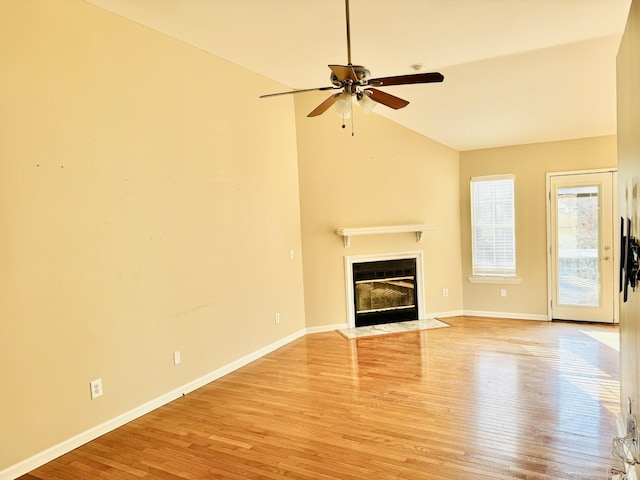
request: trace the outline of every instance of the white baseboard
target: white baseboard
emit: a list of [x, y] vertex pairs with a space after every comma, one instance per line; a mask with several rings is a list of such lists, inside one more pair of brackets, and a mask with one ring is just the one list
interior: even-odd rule
[[449, 317], [460, 316], [464, 315], [464, 314], [463, 310], [455, 310], [457, 311], [453, 311], [435, 312], [427, 313], [426, 318], [444, 318]]
[[307, 334], [317, 333], [321, 333], [331, 331], [348, 328], [347, 327], [347, 323], [346, 322], [344, 323], [331, 325], [314, 327], [307, 328], [306, 331]]
[[529, 320], [538, 321], [549, 321], [547, 315], [541, 314], [510, 313], [506, 312], [474, 311], [476, 310], [464, 310], [463, 315], [470, 316], [489, 317], [509, 319]]
[[77, 435], [4, 470], [0, 471], [0, 480], [13, 480], [78, 447], [107, 433], [168, 403], [240, 368], [252, 362], [305, 335], [307, 331], [303, 329], [215, 370], [204, 376], [177, 388], [163, 395], [121, 415]]

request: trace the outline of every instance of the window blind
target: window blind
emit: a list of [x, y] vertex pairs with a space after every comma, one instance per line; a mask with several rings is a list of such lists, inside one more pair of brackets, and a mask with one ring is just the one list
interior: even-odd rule
[[472, 249], [472, 267], [473, 276], [491, 276], [514, 277], [516, 273], [515, 254], [514, 178], [513, 174], [487, 177], [472, 177], [471, 182]]

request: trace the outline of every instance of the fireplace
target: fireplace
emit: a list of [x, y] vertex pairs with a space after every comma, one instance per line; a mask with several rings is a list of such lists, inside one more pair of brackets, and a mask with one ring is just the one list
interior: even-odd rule
[[424, 311], [422, 273], [422, 252], [393, 253], [392, 254], [345, 257], [348, 321], [348, 327], [356, 327], [413, 320], [424, 318]]
[[416, 286], [415, 271], [415, 259], [399, 259], [397, 260], [389, 260], [357, 263], [353, 264], [355, 323], [356, 327], [412, 320], [418, 319], [418, 314], [415, 291]]

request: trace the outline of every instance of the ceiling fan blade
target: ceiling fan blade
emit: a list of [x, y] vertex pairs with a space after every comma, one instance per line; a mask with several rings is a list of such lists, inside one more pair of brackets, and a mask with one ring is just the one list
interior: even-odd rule
[[414, 74], [377, 78], [369, 80], [368, 84], [380, 87], [383, 86], [387, 86], [411, 84], [426, 83], [435, 83], [444, 81], [444, 76], [438, 72], [431, 72], [429, 73]]
[[343, 92], [337, 93], [329, 97], [319, 105], [311, 112], [306, 117], [312, 117], [319, 116], [327, 110], [336, 102], [338, 98]]
[[306, 89], [302, 89], [282, 92], [261, 95], [259, 98], [264, 98], [276, 96], [292, 94], [304, 92], [315, 91], [323, 91], [336, 89], [339, 87], [335, 87], [328, 86], [324, 87]]
[[358, 78], [355, 71], [350, 65], [346, 66], [340, 65], [329, 65], [329, 67], [336, 76], [339, 81], [342, 82], [349, 79], [354, 82], [358, 82]]
[[408, 101], [382, 91], [373, 88], [369, 88], [363, 91], [373, 100], [386, 106], [396, 110], [407, 106], [409, 103]]

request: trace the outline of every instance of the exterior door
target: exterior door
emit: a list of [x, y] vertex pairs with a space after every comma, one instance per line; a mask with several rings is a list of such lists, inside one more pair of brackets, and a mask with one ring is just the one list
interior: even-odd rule
[[598, 322], [615, 322], [614, 301], [616, 297], [614, 249], [614, 208], [613, 193], [615, 172], [564, 174], [549, 174], [550, 249], [550, 313], [552, 319]]

